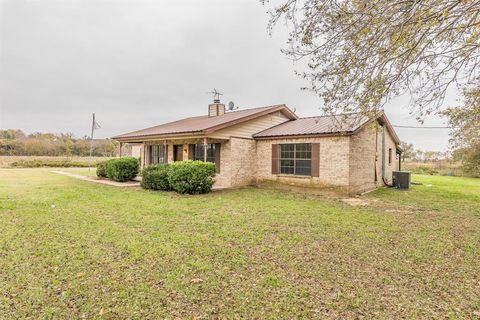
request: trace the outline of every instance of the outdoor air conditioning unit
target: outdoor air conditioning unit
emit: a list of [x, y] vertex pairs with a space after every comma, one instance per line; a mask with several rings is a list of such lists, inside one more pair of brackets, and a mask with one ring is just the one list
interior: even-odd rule
[[402, 189], [408, 189], [410, 188], [411, 180], [411, 172], [409, 171], [393, 171], [393, 185], [395, 188]]

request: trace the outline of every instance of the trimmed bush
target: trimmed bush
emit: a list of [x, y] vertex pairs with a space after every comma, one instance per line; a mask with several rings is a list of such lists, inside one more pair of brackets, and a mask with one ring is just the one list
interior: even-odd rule
[[168, 164], [159, 164], [157, 165], [153, 165], [145, 168], [142, 173], [142, 178], [141, 187], [145, 189], [156, 190], [168, 191], [172, 190], [168, 178], [170, 167]]
[[107, 163], [112, 160], [108, 160], [98, 163], [97, 166], [96, 173], [97, 177], [102, 178], [106, 178], [107, 176]]
[[138, 175], [139, 171], [139, 162], [137, 158], [131, 157], [124, 157], [121, 158], [110, 160], [106, 162], [106, 173], [108, 178], [115, 181], [122, 182], [132, 180]]
[[184, 161], [175, 162], [170, 165], [170, 169], [168, 173], [168, 180], [172, 189], [183, 194], [198, 194], [210, 192], [214, 183], [215, 169], [215, 164], [209, 162], [195, 161], [188, 160]]

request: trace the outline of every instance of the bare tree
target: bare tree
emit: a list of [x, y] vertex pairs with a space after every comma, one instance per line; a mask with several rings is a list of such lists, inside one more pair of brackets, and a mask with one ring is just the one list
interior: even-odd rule
[[400, 145], [403, 151], [402, 154], [402, 161], [411, 160], [415, 158], [415, 152], [413, 144], [405, 142], [402, 141]]
[[478, 72], [480, 61], [480, 0], [287, 0], [279, 0], [280, 4], [274, 4], [267, 0], [260, 0], [270, 7], [269, 31], [284, 19], [291, 30], [288, 40], [289, 48], [283, 51], [294, 60], [307, 59], [307, 72], [297, 72], [311, 84], [307, 88], [320, 96], [324, 101], [325, 112], [350, 111], [376, 112], [391, 98], [407, 93], [411, 95], [410, 112], [421, 121], [430, 113], [438, 111], [442, 105], [448, 88], [455, 86], [463, 90], [479, 83]]

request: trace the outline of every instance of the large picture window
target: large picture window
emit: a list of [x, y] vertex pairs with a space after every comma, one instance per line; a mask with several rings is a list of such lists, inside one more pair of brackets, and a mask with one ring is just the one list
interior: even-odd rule
[[303, 143], [301, 144], [280, 144], [279, 157], [279, 165], [281, 174], [287, 174], [298, 175], [311, 176], [312, 156], [312, 145], [307, 143]]
[[[205, 161], [204, 160], [204, 151], [205, 145], [203, 144], [197, 144], [193, 145], [193, 153], [194, 155], [193, 160]], [[215, 163], [215, 148], [216, 148], [215, 144], [208, 144], [206, 145], [207, 149], [207, 162], [210, 162]]]
[[166, 151], [164, 150], [167, 148], [163, 145], [151, 145], [147, 148], [149, 148], [149, 164], [152, 165], [162, 163], [166, 163]]

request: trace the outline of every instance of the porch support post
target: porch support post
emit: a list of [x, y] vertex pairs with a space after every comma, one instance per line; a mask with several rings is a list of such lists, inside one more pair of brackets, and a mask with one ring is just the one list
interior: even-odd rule
[[207, 162], [207, 148], [208, 146], [207, 141], [207, 137], [204, 137], [203, 146], [204, 144], [204, 162]]
[[168, 163], [167, 145], [167, 141], [165, 138], [163, 145], [163, 151], [164, 163]]
[[145, 168], [146, 164], [146, 150], [147, 146], [144, 141], [143, 146], [143, 155], [142, 168]]
[[124, 143], [120, 142], [119, 151], [119, 156], [121, 159], [122, 155], [122, 148], [123, 144]]

